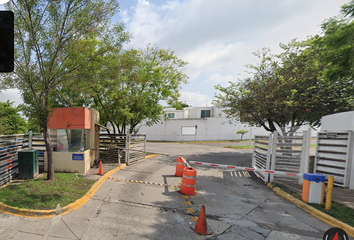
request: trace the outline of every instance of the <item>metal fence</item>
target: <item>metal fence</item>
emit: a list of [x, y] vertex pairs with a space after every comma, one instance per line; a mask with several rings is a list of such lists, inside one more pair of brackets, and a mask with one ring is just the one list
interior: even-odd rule
[[141, 160], [145, 159], [146, 143], [146, 135], [144, 134], [129, 134], [128, 139], [126, 146], [126, 154], [125, 158], [127, 165], [130, 165], [135, 163]]
[[127, 135], [123, 134], [100, 134], [100, 153], [99, 158], [104, 162], [111, 162], [120, 164], [125, 163], [129, 165], [133, 164], [141, 160], [145, 159], [146, 143], [146, 134], [131, 134]]
[[30, 142], [29, 144], [30, 134], [19, 134], [17, 135], [6, 135], [0, 136], [0, 186], [7, 184], [7, 183], [18, 176], [18, 152], [24, 149], [28, 149]]
[[[254, 150], [253, 154], [252, 163], [253, 168], [258, 169], [270, 169], [270, 163], [271, 151], [268, 150], [271, 149], [272, 143], [272, 135], [268, 135], [270, 136], [255, 136], [254, 143]], [[267, 182], [269, 181], [269, 173], [257, 172], [255, 174], [264, 181]]]
[[[287, 173], [301, 173], [308, 172], [309, 160], [310, 136], [310, 131], [303, 131], [305, 132], [290, 136], [281, 136], [276, 132], [267, 136], [255, 136], [254, 145], [254, 149], [252, 161], [252, 167], [256, 169], [268, 169], [274, 171], [279, 171]], [[276, 181], [285, 183], [289, 181], [294, 182], [294, 178], [284, 174], [282, 175], [275, 175], [272, 173], [258, 172], [257, 174], [264, 182], [272, 182]], [[297, 183], [302, 181], [300, 178]]]
[[38, 150], [38, 155], [39, 171], [42, 172], [44, 171], [44, 155], [46, 150], [45, 149], [45, 145], [44, 138], [43, 134], [39, 133], [35, 133], [33, 134], [32, 135], [32, 148]]
[[339, 186], [346, 187], [354, 188], [354, 175], [353, 152], [353, 131], [347, 131], [345, 132], [319, 132], [317, 140], [317, 147], [315, 161], [315, 166], [314, 168], [316, 173], [325, 175], [326, 176], [334, 176], [334, 184]]
[[99, 159], [103, 161], [103, 162], [116, 163], [120, 164], [122, 163], [126, 163], [126, 153], [127, 152], [120, 150], [125, 148], [126, 146], [127, 139], [127, 135], [121, 134], [102, 134], [101, 132], [99, 139], [100, 144], [99, 147]]
[[[290, 136], [282, 136], [275, 132], [273, 138], [273, 143], [271, 159], [271, 166], [272, 170], [296, 173], [301, 173], [308, 172], [309, 160], [310, 136], [310, 131], [304, 131], [299, 133], [296, 133]], [[289, 177], [285, 175], [278, 175], [270, 174], [270, 182], [276, 181], [274, 182], [290, 183], [294, 182], [294, 178]], [[302, 179], [298, 179], [298, 183], [302, 183]]]

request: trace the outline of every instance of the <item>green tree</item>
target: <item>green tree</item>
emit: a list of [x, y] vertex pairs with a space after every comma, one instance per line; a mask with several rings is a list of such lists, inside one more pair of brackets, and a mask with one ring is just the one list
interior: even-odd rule
[[240, 130], [236, 132], [238, 133], [236, 134], [240, 134], [241, 136], [241, 142], [243, 139], [244, 134], [245, 134], [249, 132], [246, 130]]
[[27, 125], [26, 121], [20, 114], [20, 108], [18, 107], [14, 107], [12, 102], [9, 101], [5, 102], [0, 102], [0, 135], [10, 135], [15, 134], [26, 133], [27, 131]]
[[184, 110], [182, 109], [186, 108], [191, 106], [185, 102], [183, 102], [179, 100], [176, 100], [172, 99], [168, 101], [168, 105], [170, 105], [167, 107], [175, 108], [177, 110]]
[[134, 49], [127, 50], [117, 55], [107, 56], [108, 60], [104, 66], [104, 70], [97, 74], [97, 81], [91, 88], [90, 94], [94, 101], [94, 107], [100, 112], [101, 124], [109, 124], [114, 127], [114, 131], [118, 130], [118, 133], [125, 133], [128, 128], [130, 133], [137, 132], [137, 125], [146, 119], [149, 125], [158, 122], [163, 111], [163, 107], [158, 103], [162, 100], [175, 99], [179, 96], [179, 89], [182, 83], [186, 83], [187, 77], [182, 71], [186, 63], [177, 57], [173, 51], [169, 49], [160, 49], [156, 47], [147, 46], [147, 48], [138, 50]]
[[327, 111], [332, 106], [328, 106], [322, 100], [322, 96], [327, 91], [318, 91], [318, 85], [321, 81], [321, 71], [324, 67], [318, 63], [316, 55], [310, 47], [310, 42], [296, 42], [295, 40], [287, 44], [281, 44], [283, 51], [280, 55], [272, 55], [269, 49], [264, 49], [254, 54], [259, 58], [259, 63], [255, 65], [248, 65], [250, 77], [236, 83], [231, 83], [230, 87], [215, 86], [221, 92], [216, 95], [216, 103], [228, 109], [225, 111], [230, 118], [238, 118], [255, 125], [264, 127], [266, 130], [271, 132], [278, 131], [285, 135], [294, 133], [303, 124], [318, 125], [323, 112]]
[[52, 146], [48, 132], [47, 123], [50, 116], [50, 109], [55, 106], [53, 95], [56, 90], [78, 80], [76, 72], [88, 65], [94, 66], [94, 62], [110, 49], [97, 43], [95, 39], [99, 37], [103, 39], [103, 43], [112, 38], [107, 31], [111, 17], [118, 11], [118, 3], [114, 0], [87, 0], [83, 1], [73, 0], [54, 1], [50, 0], [19, 0], [10, 2], [5, 6], [15, 14], [15, 68], [14, 73], [2, 75], [2, 86], [15, 87], [21, 91], [22, 97], [26, 105], [26, 113], [31, 119], [35, 120], [43, 130], [48, 162], [48, 180], [54, 180], [54, 171], [52, 151]]
[[331, 89], [331, 93], [325, 96], [325, 100], [336, 105], [333, 112], [339, 112], [353, 110], [354, 106], [354, 20], [354, 0], [343, 6], [339, 15], [333, 18], [326, 20], [322, 25], [323, 34], [312, 38], [313, 44], [313, 48], [317, 51], [320, 63], [327, 67], [323, 72], [323, 78], [326, 85], [323, 87]]

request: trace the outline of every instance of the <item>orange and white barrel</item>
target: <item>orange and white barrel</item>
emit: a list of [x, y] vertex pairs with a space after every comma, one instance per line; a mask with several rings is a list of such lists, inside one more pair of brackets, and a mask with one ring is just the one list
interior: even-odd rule
[[177, 158], [176, 169], [175, 176], [180, 177], [184, 176], [183, 175], [183, 173], [185, 166], [185, 161], [184, 163], [185, 158], [180, 156], [180, 157]]
[[180, 191], [182, 194], [189, 195], [195, 195], [196, 193], [196, 178], [197, 172], [194, 168], [190, 167], [186, 167], [183, 172], [182, 186], [181, 187]]

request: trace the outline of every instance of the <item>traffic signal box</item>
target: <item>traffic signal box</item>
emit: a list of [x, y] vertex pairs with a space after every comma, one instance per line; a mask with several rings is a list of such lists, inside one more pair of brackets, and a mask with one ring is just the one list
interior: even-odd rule
[[305, 173], [303, 177], [303, 185], [302, 196], [302, 200], [309, 203], [323, 204], [324, 203], [325, 183], [325, 176], [323, 175], [315, 174]]

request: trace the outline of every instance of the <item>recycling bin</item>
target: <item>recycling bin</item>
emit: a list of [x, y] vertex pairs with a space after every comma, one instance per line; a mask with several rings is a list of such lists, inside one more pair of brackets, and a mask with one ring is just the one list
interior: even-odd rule
[[38, 153], [38, 150], [24, 150], [26, 151], [22, 151], [18, 152], [18, 171], [19, 173], [18, 178], [21, 179], [32, 179], [36, 177], [39, 173]]
[[325, 182], [325, 176], [323, 175], [317, 174], [305, 173], [303, 176], [302, 200], [308, 203], [324, 204]]

